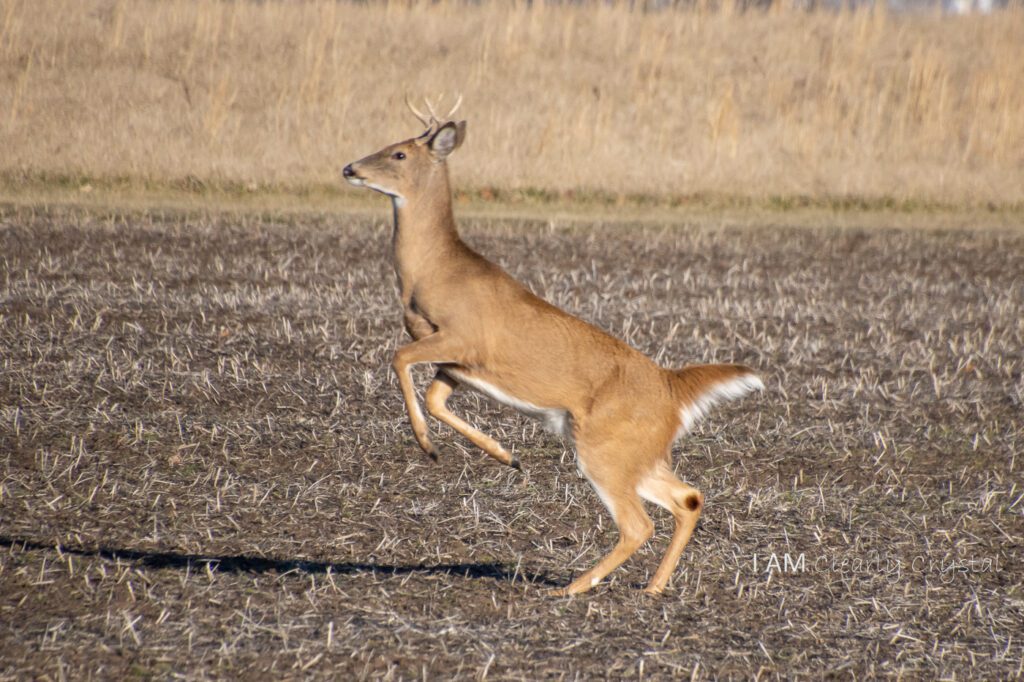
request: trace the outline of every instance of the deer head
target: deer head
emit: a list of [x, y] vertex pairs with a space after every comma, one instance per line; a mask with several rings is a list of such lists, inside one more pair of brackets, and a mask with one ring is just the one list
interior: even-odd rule
[[466, 122], [450, 120], [462, 102], [461, 95], [445, 117], [438, 117], [430, 101], [426, 100], [429, 117], [421, 113], [406, 99], [406, 103], [415, 115], [427, 128], [420, 136], [390, 145], [371, 155], [345, 166], [342, 172], [344, 178], [352, 185], [372, 189], [402, 202], [430, 184], [428, 180], [437, 170], [443, 170], [446, 158], [461, 145], [465, 138]]

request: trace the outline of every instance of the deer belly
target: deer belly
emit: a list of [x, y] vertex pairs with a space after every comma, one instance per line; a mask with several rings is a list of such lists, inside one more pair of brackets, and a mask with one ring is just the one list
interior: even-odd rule
[[510, 407], [531, 417], [542, 419], [547, 430], [554, 434], [566, 437], [571, 437], [571, 431], [569, 427], [569, 414], [565, 409], [541, 407], [515, 397], [511, 395], [494, 385], [475, 377], [470, 376], [460, 371], [446, 368], [446, 372], [458, 380], [502, 404]]

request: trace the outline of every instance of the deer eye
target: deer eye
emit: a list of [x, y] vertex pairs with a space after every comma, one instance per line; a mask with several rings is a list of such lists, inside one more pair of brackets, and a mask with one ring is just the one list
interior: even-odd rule
[[403, 160], [406, 158], [406, 154], [404, 152], [398, 151], [400, 152], [395, 152], [392, 156], [393, 159], [398, 160]]

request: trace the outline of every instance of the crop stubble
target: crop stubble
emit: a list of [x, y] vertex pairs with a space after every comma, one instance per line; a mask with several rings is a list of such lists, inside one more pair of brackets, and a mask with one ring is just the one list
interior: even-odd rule
[[[677, 448], [678, 470], [708, 495], [708, 507], [667, 595], [651, 599], [635, 589], [655, 567], [670, 527], [658, 511], [656, 539], [592, 595], [572, 600], [547, 597], [614, 543], [613, 527], [561, 442], [515, 414], [470, 395], [456, 397], [455, 408], [520, 453], [526, 475], [495, 465], [438, 424], [441, 464], [433, 465], [415, 449], [388, 361], [402, 335], [388, 254], [389, 226], [373, 218], [85, 212], [7, 208], [0, 212], [0, 677], [241, 676], [480, 677], [689, 676], [822, 672], [1003, 677], [1021, 673], [1024, 606], [1020, 574], [1024, 502], [1017, 455], [1022, 450], [1024, 236], [1005, 232], [737, 228], [713, 224], [664, 227], [477, 220], [463, 224], [467, 238], [549, 299], [625, 338], [665, 364], [736, 360], [763, 370], [766, 394], [719, 410]], [[765, 570], [786, 555], [804, 557], [803, 572]]]

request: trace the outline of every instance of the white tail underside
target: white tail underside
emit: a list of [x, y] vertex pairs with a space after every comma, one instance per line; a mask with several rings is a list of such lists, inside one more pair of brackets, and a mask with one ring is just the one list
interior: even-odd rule
[[738, 399], [755, 390], [764, 390], [764, 385], [761, 379], [755, 374], [746, 374], [715, 384], [696, 399], [694, 403], [684, 406], [680, 410], [680, 415], [682, 422], [682, 428], [677, 437], [689, 432], [695, 424], [706, 416], [714, 406], [724, 401]]

